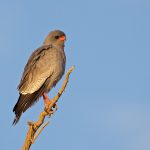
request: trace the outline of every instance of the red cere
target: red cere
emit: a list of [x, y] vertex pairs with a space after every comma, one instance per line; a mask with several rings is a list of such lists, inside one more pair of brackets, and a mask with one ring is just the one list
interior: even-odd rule
[[59, 36], [59, 40], [64, 41], [66, 40], [66, 37], [65, 36], [61, 36], [60, 38]]

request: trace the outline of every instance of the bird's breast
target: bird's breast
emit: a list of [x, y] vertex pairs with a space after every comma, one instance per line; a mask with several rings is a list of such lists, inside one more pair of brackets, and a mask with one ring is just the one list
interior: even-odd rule
[[50, 72], [52, 72], [47, 82], [48, 82], [47, 85], [48, 83], [47, 87], [47, 91], [49, 91], [52, 87], [56, 85], [59, 80], [60, 80], [63, 75], [65, 71], [65, 67], [66, 61], [65, 53], [62, 51], [53, 51], [55, 52], [51, 52], [51, 53], [47, 61], [49, 61], [46, 63], [50, 65], [48, 67], [47, 65], [47, 70], [48, 68]]

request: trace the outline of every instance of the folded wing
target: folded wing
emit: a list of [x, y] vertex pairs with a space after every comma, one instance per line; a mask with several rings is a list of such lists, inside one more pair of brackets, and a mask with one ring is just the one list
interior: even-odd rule
[[50, 46], [42, 46], [33, 53], [29, 59], [27, 64], [24, 70], [24, 72], [22, 78], [18, 87], [20, 93], [25, 95], [26, 94], [31, 94], [39, 90], [40, 88], [46, 80], [46, 79], [52, 75], [53, 71], [53, 65], [50, 63], [53, 61], [49, 61], [53, 59], [53, 53], [50, 52], [52, 47]]

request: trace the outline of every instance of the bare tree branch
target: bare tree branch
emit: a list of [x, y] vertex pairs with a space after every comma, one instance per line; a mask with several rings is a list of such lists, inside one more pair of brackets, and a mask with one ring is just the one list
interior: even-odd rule
[[35, 141], [44, 128], [48, 125], [49, 122], [46, 122], [44, 125], [44, 120], [46, 116], [52, 117], [51, 116], [53, 113], [54, 115], [53, 107], [55, 107], [57, 102], [61, 96], [65, 89], [69, 80], [69, 76], [72, 72], [74, 70], [74, 66], [72, 66], [68, 71], [66, 74], [66, 77], [62, 86], [56, 96], [52, 99], [48, 109], [44, 108], [44, 111], [41, 112], [39, 118], [37, 122], [28, 122], [29, 127], [25, 140], [24, 144], [22, 148], [22, 150], [29, 150], [31, 146]]

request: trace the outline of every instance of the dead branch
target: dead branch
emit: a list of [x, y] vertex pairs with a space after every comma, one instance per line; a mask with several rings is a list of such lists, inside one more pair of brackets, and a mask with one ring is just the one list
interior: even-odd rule
[[66, 77], [62, 86], [57, 94], [51, 101], [50, 105], [48, 109], [44, 108], [44, 109], [40, 114], [39, 118], [37, 122], [28, 122], [29, 128], [26, 136], [25, 141], [23, 145], [22, 150], [29, 150], [31, 146], [35, 141], [44, 128], [48, 125], [49, 122], [47, 122], [44, 124], [45, 117], [47, 116], [51, 117], [52, 114], [54, 114], [53, 108], [56, 104], [64, 91], [67, 85], [69, 79], [69, 75], [71, 74], [74, 69], [74, 66], [72, 66], [68, 71], [66, 74]]

